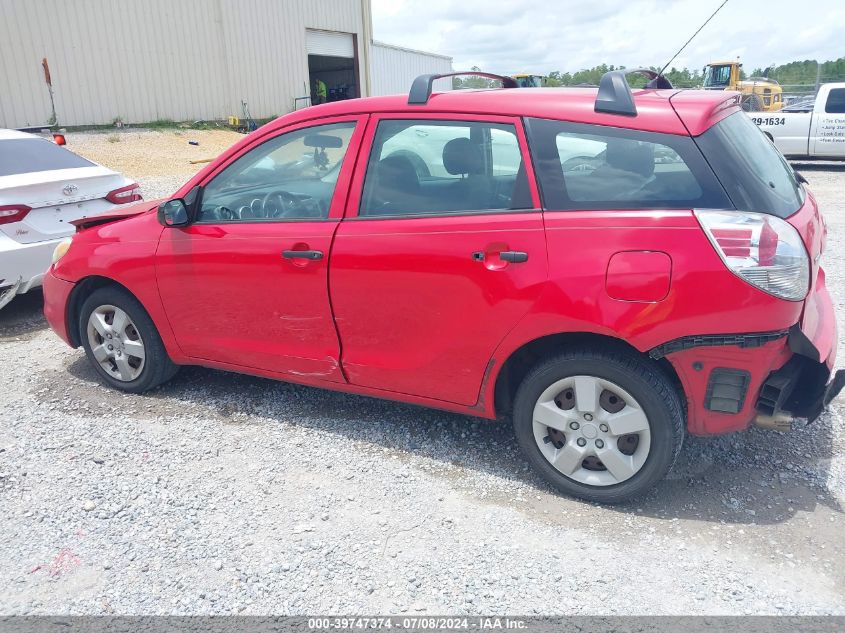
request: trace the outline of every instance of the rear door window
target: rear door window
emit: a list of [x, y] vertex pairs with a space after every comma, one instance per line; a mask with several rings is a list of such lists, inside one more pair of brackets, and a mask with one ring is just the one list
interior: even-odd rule
[[0, 140], [0, 176], [7, 176], [27, 173], [65, 169], [91, 167], [93, 163], [47, 140], [39, 138]]
[[687, 137], [531, 118], [528, 125], [530, 146], [538, 173], [545, 206], [550, 209], [612, 209], [725, 207], [730, 202], [692, 140]]
[[459, 214], [533, 208], [515, 125], [489, 122], [435, 120], [382, 120], [378, 125], [365, 177], [359, 216], [411, 216]]
[[793, 170], [772, 143], [744, 112], [737, 112], [724, 119], [696, 138], [696, 142], [726, 190], [735, 208], [740, 210], [772, 214], [782, 218], [788, 217], [797, 211], [804, 202], [804, 192]]

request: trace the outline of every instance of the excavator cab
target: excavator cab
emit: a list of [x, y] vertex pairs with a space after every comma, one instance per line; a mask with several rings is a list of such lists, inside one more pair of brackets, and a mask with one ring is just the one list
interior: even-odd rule
[[746, 80], [742, 80], [741, 73], [742, 64], [738, 61], [732, 61], [711, 63], [704, 67], [704, 75], [703, 88], [711, 90], [733, 90], [741, 93], [741, 106], [743, 110], [751, 112], [761, 111], [766, 112], [778, 111], [783, 107], [782, 88], [776, 81], [767, 77], [752, 77]]
[[516, 82], [518, 87], [522, 88], [531, 87], [543, 87], [544, 83], [544, 77], [540, 75], [536, 75], [524, 73], [511, 75]]
[[735, 63], [720, 63], [718, 64], [710, 64], [704, 67], [704, 78], [703, 87], [706, 89], [713, 89], [720, 90], [731, 89], [730, 86], [735, 85], [739, 79], [739, 69], [740, 65]]

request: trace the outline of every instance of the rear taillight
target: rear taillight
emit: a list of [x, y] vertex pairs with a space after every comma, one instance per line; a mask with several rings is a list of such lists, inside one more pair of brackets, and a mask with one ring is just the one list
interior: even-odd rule
[[694, 212], [706, 234], [729, 269], [745, 281], [779, 298], [796, 301], [804, 299], [808, 291], [810, 272], [809, 258], [798, 231], [786, 221], [771, 215], [728, 211], [699, 211]]
[[12, 205], [10, 206], [0, 206], [0, 225], [12, 223], [20, 221], [24, 219], [31, 209], [29, 207], [21, 205]]
[[127, 186], [116, 189], [110, 192], [106, 196], [106, 200], [115, 204], [123, 204], [142, 200], [143, 199], [140, 193], [140, 188], [137, 183], [133, 183]]

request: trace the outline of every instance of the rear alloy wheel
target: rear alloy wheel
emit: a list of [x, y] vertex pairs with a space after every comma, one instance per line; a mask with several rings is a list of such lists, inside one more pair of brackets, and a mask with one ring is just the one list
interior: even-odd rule
[[540, 451], [550, 464], [564, 475], [580, 483], [598, 486], [608, 486], [626, 481], [642, 469], [649, 454], [651, 436], [648, 418], [635, 398], [614, 383], [594, 376], [573, 376], [555, 382], [541, 394], [534, 409], [533, 422], [534, 437]]
[[168, 380], [177, 372], [178, 368], [170, 359], [152, 320], [138, 300], [127, 291], [115, 286], [96, 289], [83, 303], [79, 315], [79, 337], [90, 361], [103, 380], [111, 386], [124, 391], [139, 393], [153, 388]]
[[526, 377], [519, 389], [514, 406], [514, 425], [518, 440], [534, 466], [547, 481], [563, 492], [589, 500], [609, 503], [620, 502], [642, 493], [665, 476], [679, 452], [683, 436], [683, 409], [674, 386], [658, 367], [632, 353], [582, 351], [568, 353], [543, 363]]

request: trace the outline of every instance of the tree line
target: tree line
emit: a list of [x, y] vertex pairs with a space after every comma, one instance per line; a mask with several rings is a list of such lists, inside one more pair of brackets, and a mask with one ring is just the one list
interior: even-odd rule
[[[749, 73], [743, 68], [741, 72], [741, 78], [760, 77], [766, 74], [788, 88], [793, 87], [810, 91], [814, 88], [818, 77], [821, 83], [836, 81], [845, 81], [845, 56], [839, 59], [826, 61], [820, 64], [814, 60], [795, 61], [780, 65], [772, 65], [768, 69], [755, 68]], [[602, 64], [592, 68], [571, 72], [552, 71], [545, 78], [545, 85], [550, 87], [559, 86], [598, 85], [601, 76], [609, 71], [626, 67]], [[685, 88], [701, 86], [703, 82], [703, 69], [671, 68], [665, 74], [673, 86]], [[498, 85], [496, 81], [481, 77], [468, 76], [453, 78], [453, 88], [489, 88]], [[628, 78], [631, 87], [643, 87], [647, 81], [643, 76], [633, 75]], [[482, 71], [475, 65], [471, 70], [475, 72]], [[650, 69], [657, 71], [657, 66]]]

